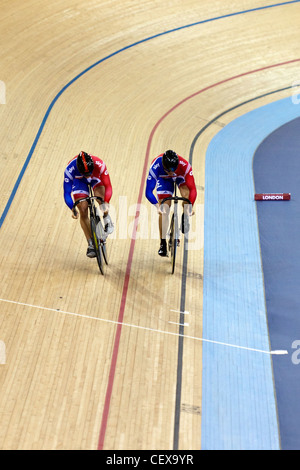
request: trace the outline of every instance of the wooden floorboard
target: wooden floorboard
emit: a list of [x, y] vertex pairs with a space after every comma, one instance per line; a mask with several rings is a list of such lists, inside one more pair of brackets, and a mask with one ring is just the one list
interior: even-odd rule
[[[170, 275], [170, 260], [158, 258], [157, 252], [159, 243], [156, 217], [144, 195], [146, 171], [154, 157], [171, 147], [188, 160], [193, 139], [203, 127], [222, 112], [260, 94], [290, 85], [299, 78], [298, 63], [291, 63], [241, 76], [251, 71], [296, 59], [299, 54], [299, 4], [293, 4], [224, 17], [232, 13], [273, 4], [269, 1], [221, 2], [173, 1], [169, 2], [69, 0], [53, 1], [42, 6], [38, 0], [20, 1], [2, 0], [1, 5], [2, 46], [0, 52], [0, 79], [5, 85], [5, 104], [0, 104], [0, 127], [1, 147], [0, 164], [1, 200], [0, 257], [1, 275], [0, 298], [0, 340], [5, 346], [5, 364], [0, 364], [0, 449], [17, 449], [173, 449], [176, 433], [179, 449], [201, 449], [203, 231], [205, 190], [205, 151], [212, 137], [231, 120], [256, 106], [277, 99], [273, 95], [234, 110], [209, 127], [197, 142], [193, 154], [193, 168], [198, 190], [196, 213], [192, 225], [195, 238], [188, 253], [187, 277], [183, 279], [182, 245], [175, 274]], [[95, 261], [85, 257], [86, 244], [78, 221], [74, 221], [63, 199], [62, 185], [65, 166], [81, 149], [105, 159], [114, 189], [110, 208], [115, 222], [115, 232], [108, 241], [109, 263], [104, 276], [100, 275]], [[178, 336], [183, 282], [185, 286], [184, 338]], [[163, 34], [170, 30], [225, 15], [223, 18]], [[133, 225], [139, 209], [138, 237], [132, 241]], [[176, 399], [180, 390], [180, 404], [176, 410]], [[179, 424], [175, 422], [176, 411], [180, 417]], [[180, 340], [183, 346], [179, 362]]]

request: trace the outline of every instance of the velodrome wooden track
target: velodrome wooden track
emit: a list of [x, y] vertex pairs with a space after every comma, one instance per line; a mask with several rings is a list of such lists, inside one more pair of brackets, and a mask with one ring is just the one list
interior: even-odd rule
[[[0, 339], [5, 347], [5, 363], [0, 366], [0, 449], [201, 449], [202, 294], [203, 220], [205, 153], [208, 143], [221, 128], [242, 113], [290, 94], [290, 90], [252, 102], [227, 114], [201, 134], [194, 150], [193, 167], [198, 190], [197, 208], [192, 227], [197, 234], [197, 245], [189, 251], [187, 274], [183, 282], [183, 261], [179, 258], [175, 275], [171, 276], [169, 260], [158, 258], [157, 224], [144, 195], [146, 172], [152, 158], [170, 147], [187, 158], [195, 135], [211, 120], [224, 111], [252, 98], [290, 85], [299, 78], [299, 3], [260, 9], [276, 2], [264, 0], [224, 1], [192, 0], [152, 1], [140, 0], [70, 0], [43, 2], [36, 0], [0, 0], [1, 18], [0, 78], [7, 94], [0, 105], [0, 163], [1, 199], [0, 260], [1, 266], [0, 303]], [[104, 276], [100, 275], [95, 261], [85, 257], [86, 245], [78, 222], [73, 220], [63, 200], [62, 188], [64, 167], [81, 149], [104, 158], [109, 169], [114, 191], [111, 203], [116, 229], [109, 242], [110, 263]], [[134, 221], [139, 215], [138, 235], [133, 237]], [[255, 9], [247, 14], [230, 14]], [[177, 324], [186, 322], [183, 331]], [[189, 314], [178, 313], [182, 308]]]

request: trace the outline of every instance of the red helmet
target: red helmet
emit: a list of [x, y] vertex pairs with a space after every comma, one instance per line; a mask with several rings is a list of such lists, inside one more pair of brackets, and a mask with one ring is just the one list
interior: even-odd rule
[[94, 169], [94, 163], [92, 157], [87, 153], [83, 151], [81, 151], [78, 155], [76, 160], [77, 168], [80, 173], [85, 176], [90, 176]]

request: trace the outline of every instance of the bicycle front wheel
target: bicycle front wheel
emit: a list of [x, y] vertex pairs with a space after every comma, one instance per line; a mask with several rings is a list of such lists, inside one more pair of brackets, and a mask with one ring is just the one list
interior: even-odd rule
[[169, 241], [169, 246], [171, 265], [171, 273], [173, 274], [175, 270], [176, 253], [177, 249], [177, 245], [178, 241], [175, 237], [175, 219], [174, 214], [173, 212], [170, 224]]
[[108, 265], [108, 257], [107, 253], [106, 240], [107, 236], [106, 234], [102, 223], [100, 217], [97, 217], [96, 219], [97, 235], [101, 248], [103, 257], [106, 265]]
[[91, 221], [91, 225], [92, 239], [94, 247], [96, 254], [98, 266], [100, 271], [102, 275], [104, 274], [104, 270], [103, 259], [102, 254], [101, 243], [97, 235], [96, 227], [96, 223], [94, 219], [92, 217]]
[[107, 253], [106, 242], [102, 242], [101, 245], [102, 252], [104, 260], [106, 265], [108, 265], [108, 258]]

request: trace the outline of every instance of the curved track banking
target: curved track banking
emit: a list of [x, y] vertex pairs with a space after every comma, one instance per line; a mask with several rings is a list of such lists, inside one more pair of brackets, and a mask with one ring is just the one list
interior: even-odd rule
[[[138, 224], [139, 211], [137, 210], [128, 260], [127, 264], [121, 305], [118, 320], [119, 324], [117, 330], [109, 376], [110, 378], [107, 389], [104, 409], [100, 432], [98, 448], [103, 449], [110, 404], [119, 345], [123, 318], [130, 275], [130, 271], [132, 262], [135, 242], [135, 234]], [[141, 204], [148, 163], [149, 161], [151, 145], [156, 129], [167, 116], [185, 102], [202, 93], [210, 89], [227, 82], [250, 74], [257, 73], [262, 71], [300, 61], [300, 59], [294, 59], [277, 64], [274, 64], [258, 69], [240, 74], [211, 85], [191, 95], [180, 102], [165, 113], [156, 124], [152, 130], [148, 141], [146, 154], [139, 194], [137, 202], [137, 208]], [[173, 446], [174, 450], [178, 450], [179, 437], [180, 403], [180, 386], [181, 382], [182, 352], [182, 343], [184, 335], [184, 322], [182, 313], [179, 322], [179, 348], [177, 382], [176, 402], [175, 411], [174, 444]], [[185, 249], [185, 254], [183, 266], [182, 285], [180, 312], [184, 312], [185, 285], [186, 281], [187, 259], [187, 252]], [[236, 13], [235, 15], [260, 10], [260, 8]], [[206, 21], [212, 21], [223, 18], [229, 17], [234, 15], [226, 15]], [[216, 118], [217, 120], [223, 113]]]
[[114, 56], [146, 42], [171, 33], [210, 22], [245, 14], [280, 6], [298, 3], [300, 0], [290, 0], [292, 1], [283, 2], [261, 7], [246, 10], [232, 13], [186, 25], [163, 32], [136, 42], [116, 51], [101, 59], [85, 69], [64, 86], [55, 97], [50, 104], [46, 112], [35, 138], [24, 164], [2, 214], [0, 220], [0, 230], [4, 221], [26, 170], [34, 153], [37, 144], [43, 131], [45, 125], [52, 109], [55, 104], [64, 92], [75, 82], [91, 70]]
[[[252, 161], [254, 152], [261, 141], [271, 132], [282, 124], [300, 115], [300, 108], [294, 105], [291, 97], [264, 106], [239, 117], [219, 132], [211, 142], [207, 152], [206, 163], [206, 181], [205, 224], [206, 242], [204, 250], [203, 323], [203, 333], [205, 337], [227, 342], [232, 342], [267, 350], [269, 346], [269, 333], [266, 317], [263, 278], [259, 245], [252, 173]], [[225, 348], [214, 348], [206, 342], [203, 346], [204, 373], [203, 378], [203, 414], [202, 418], [203, 438], [203, 448], [242, 449], [279, 449], [280, 439], [277, 428], [276, 397], [273, 388], [272, 363], [269, 356], [248, 355], [241, 351], [230, 351]], [[282, 347], [276, 346], [285, 355], [287, 351]]]
[[[123, 316], [125, 306], [133, 254], [135, 241], [135, 235], [138, 225], [139, 211], [137, 210], [135, 217], [135, 222], [133, 232], [129, 257], [127, 265], [126, 274], [120, 311], [118, 321], [119, 323], [115, 343], [110, 373], [110, 381], [108, 385], [105, 405], [99, 440], [99, 449], [103, 448], [110, 403], [116, 364], [118, 347], [120, 339]], [[184, 256], [182, 278], [182, 283], [181, 300], [179, 312], [181, 312], [179, 322], [179, 336], [177, 386], [175, 414], [174, 441], [174, 450], [178, 449], [179, 435], [180, 405], [180, 389], [181, 381], [182, 353], [184, 334], [184, 317], [183, 313], [185, 310], [185, 288], [186, 280], [188, 251], [184, 250]], [[232, 80], [245, 76], [292, 63], [299, 62], [300, 58], [283, 62], [278, 64], [274, 64], [258, 69], [246, 72], [211, 85], [191, 95], [183, 100], [166, 112], [153, 128], [148, 141], [144, 168], [137, 205], [138, 208], [141, 203], [148, 162], [150, 157], [151, 144], [156, 130], [163, 120], [173, 111], [185, 102], [210, 89]], [[193, 150], [197, 140], [200, 136], [212, 123], [232, 110], [263, 97], [270, 95], [292, 88], [292, 85], [278, 90], [266, 92], [265, 94], [258, 96], [232, 108], [218, 115], [209, 123], [200, 130], [192, 143], [189, 160], [192, 165]], [[212, 338], [211, 343], [215, 342]], [[249, 445], [251, 449], [251, 441]]]
[[[152, 144], [157, 131], [163, 122], [175, 111], [188, 102], [192, 102], [194, 98], [237, 80], [242, 80], [248, 76], [268, 72], [299, 63], [300, 59], [291, 57], [292, 59], [255, 68], [215, 82], [182, 100], [168, 110], [156, 123], [149, 136], [145, 155], [143, 159], [142, 172], [139, 178], [139, 191], [135, 206], [134, 220], [128, 255], [126, 254], [125, 271], [122, 275], [121, 294], [117, 320], [113, 321], [97, 318], [97, 320], [104, 321], [115, 325], [115, 330], [110, 351], [110, 362], [108, 367], [107, 382], [98, 396], [102, 393], [103, 401], [99, 400], [98, 408], [103, 405], [101, 416], [100, 432], [96, 431], [98, 436], [98, 449], [108, 448], [112, 441], [107, 438], [107, 431], [110, 425], [109, 420], [112, 407], [112, 397], [115, 384], [117, 364], [120, 357], [120, 348], [122, 329], [125, 324], [124, 319], [125, 309], [128, 304], [128, 294], [132, 277], [132, 269], [136, 247], [136, 235], [140, 219], [140, 208], [143, 196], [146, 175]], [[101, 59], [85, 69], [66, 84], [54, 98], [47, 110], [36, 135], [21, 171], [14, 186], [0, 219], [0, 230], [6, 220], [21, 183], [29, 165], [33, 158], [47, 122], [54, 107], [67, 90], [82, 77], [92, 70], [116, 56], [148, 42], [193, 27], [204, 25], [208, 23], [246, 15], [253, 15], [263, 11], [298, 3], [300, 0], [294, 0], [245, 10], [214, 17], [165, 31], [135, 42], [119, 49]], [[233, 340], [229, 337], [224, 345], [224, 338], [208, 335], [203, 331], [203, 338], [186, 334], [183, 313], [185, 311], [186, 293], [188, 277], [187, 273], [189, 252], [185, 250], [182, 264], [180, 302], [178, 306], [180, 318], [178, 331], [175, 333], [168, 331], [167, 334], [176, 336], [178, 352], [177, 358], [176, 387], [173, 419], [173, 450], [181, 448], [180, 430], [181, 422], [182, 383], [184, 379], [182, 374], [183, 360], [183, 349], [185, 338], [189, 338], [207, 344], [207, 350], [213, 348], [217, 344], [234, 349], [252, 349], [253, 353], [264, 353], [265, 361], [269, 361], [269, 352], [266, 345], [254, 344], [250, 345], [240, 344], [241, 337]], [[280, 91], [287, 91], [290, 87], [286, 82], [283, 87], [274, 91], [271, 86], [261, 94], [221, 113], [215, 112], [216, 117], [203, 126], [194, 138], [190, 148], [189, 159], [192, 164], [195, 146], [200, 136], [214, 123], [228, 112], [237, 109], [246, 103], [251, 105], [257, 99], [274, 95]], [[223, 442], [211, 442], [206, 438], [212, 431], [217, 422], [216, 417], [207, 411], [211, 421], [206, 419], [202, 432], [203, 448], [212, 448], [215, 444], [222, 448]], [[238, 442], [235, 438], [236, 429], [230, 429], [231, 447], [239, 447], [242, 437]], [[39, 308], [44, 308], [20, 302], [14, 302], [20, 306]], [[143, 329], [143, 326], [128, 322], [126, 326]], [[96, 319], [96, 317], [82, 314], [82, 318]], [[255, 438], [252, 442], [253, 447], [260, 447]], [[149, 331], [164, 332], [161, 330], [149, 327]], [[267, 446], [273, 447], [273, 442], [267, 442]], [[3, 303], [8, 301], [4, 299], [0, 299]], [[209, 183], [205, 191], [211, 187]], [[211, 234], [206, 234], [208, 240]], [[73, 315], [81, 316], [75, 312]], [[229, 431], [225, 428], [224, 433]], [[241, 446], [245, 447], [243, 441]], [[225, 436], [221, 435], [220, 440]], [[250, 439], [254, 439], [251, 434]]]
[[[178, 449], [179, 438], [181, 391], [182, 369], [182, 357], [184, 334], [184, 325], [185, 297], [187, 277], [188, 250], [186, 246], [184, 253], [182, 271], [182, 276], [181, 299], [179, 311], [180, 312], [179, 325], [178, 367], [177, 372], [177, 385], [174, 427], [174, 450]], [[299, 62], [300, 58], [277, 64], [273, 64], [269, 66], [240, 74], [209, 86], [191, 95], [180, 102], [163, 115], [161, 119], [155, 125], [150, 135], [147, 147], [145, 162], [149, 162], [151, 145], [153, 139], [157, 128], [162, 122], [172, 112], [187, 101], [208, 90], [219, 86], [227, 82], [252, 74], [262, 72], [266, 70], [278, 67], [292, 63]], [[193, 140], [189, 154], [189, 162], [193, 165], [193, 153], [197, 141], [203, 132], [216, 121], [232, 110], [259, 99], [286, 90], [290, 89], [294, 86], [289, 86], [284, 88], [267, 92], [264, 94], [248, 100], [225, 111], [218, 115], [203, 127], [197, 134]], [[146, 168], [145, 166], [141, 187], [142, 191], [144, 181], [146, 176]], [[206, 422], [206, 426], [209, 427], [209, 423], [212, 418], [210, 416], [210, 420]], [[139, 196], [138, 205], [141, 201], [141, 191]], [[100, 448], [102, 445], [102, 438], [100, 438]], [[211, 234], [207, 233], [207, 238], [209, 238]], [[207, 340], [207, 338], [204, 334], [204, 339]], [[214, 341], [212, 338], [211, 340], [212, 344]], [[108, 393], [112, 393], [110, 389]], [[138, 219], [138, 214], [135, 215]]]

